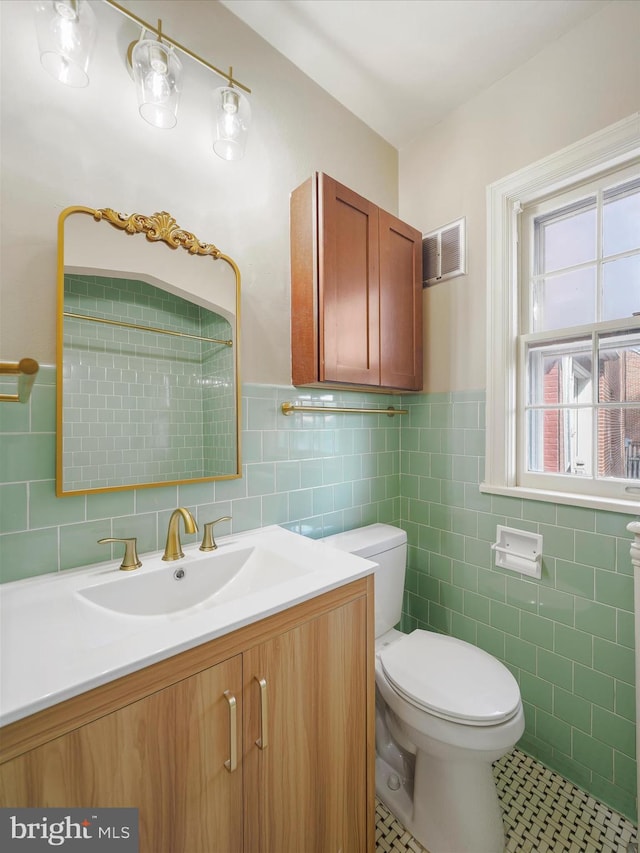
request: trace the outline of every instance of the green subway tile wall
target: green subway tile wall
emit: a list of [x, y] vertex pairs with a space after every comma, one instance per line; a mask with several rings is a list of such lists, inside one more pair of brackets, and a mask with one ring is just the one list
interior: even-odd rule
[[[504, 662], [518, 680], [525, 708], [526, 730], [519, 747], [635, 821], [636, 817], [634, 586], [629, 550], [631, 538], [625, 527], [634, 516], [484, 494], [479, 491], [484, 462], [484, 393], [425, 394], [402, 398], [409, 413], [402, 424], [400, 461], [401, 519], [409, 539], [409, 564], [402, 629], [419, 627], [444, 632], [478, 645]], [[495, 567], [490, 546], [495, 539], [497, 523], [544, 534], [542, 579], [536, 580]]]
[[[236, 469], [234, 373], [233, 349], [223, 344], [100, 323], [67, 317], [64, 324], [65, 369], [64, 378], [64, 433], [65, 491], [73, 491], [200, 476], [233, 473]], [[229, 340], [232, 336], [230, 324], [224, 317], [142, 281], [95, 276], [65, 274], [65, 311], [84, 317], [94, 317], [193, 336]]]
[[[117, 557], [95, 541], [106, 536], [137, 536], [140, 555], [162, 548], [169, 514], [178, 504], [190, 507], [201, 523], [221, 515], [231, 515], [233, 532], [277, 522], [314, 538], [376, 521], [400, 524], [410, 536], [403, 625], [406, 631], [418, 626], [451, 634], [483, 647], [507, 664], [519, 682], [525, 706], [526, 728], [520, 747], [633, 820], [636, 791], [633, 578], [626, 527], [630, 516], [482, 494], [479, 490], [484, 458], [484, 393], [406, 395], [401, 402], [410, 412], [405, 418], [361, 415], [281, 415], [280, 404], [286, 400], [383, 408], [398, 403], [398, 397], [248, 384], [243, 387], [242, 425], [243, 477], [235, 480], [61, 498], [54, 497], [55, 370], [42, 367], [29, 403], [0, 405], [0, 580], [8, 581]], [[490, 546], [498, 523], [544, 534], [543, 575], [539, 581], [494, 568]], [[1, 380], [0, 391], [13, 392], [13, 382]]]
[[[181, 504], [193, 510], [200, 524], [222, 515], [231, 515], [233, 532], [276, 523], [314, 537], [377, 521], [400, 523], [400, 419], [381, 415], [282, 415], [280, 406], [283, 401], [324, 403], [337, 402], [342, 405], [385, 408], [397, 402], [397, 398], [376, 394], [313, 392], [263, 385], [243, 386], [242, 417], [243, 475], [241, 479], [55, 498], [55, 369], [42, 366], [28, 404], [3, 404], [0, 409], [0, 580], [4, 582], [107, 560], [118, 555], [95, 541], [106, 536], [137, 536], [140, 555], [163, 548], [170, 511]], [[0, 379], [0, 391], [14, 393], [15, 379]], [[197, 535], [184, 540], [196, 541]]]

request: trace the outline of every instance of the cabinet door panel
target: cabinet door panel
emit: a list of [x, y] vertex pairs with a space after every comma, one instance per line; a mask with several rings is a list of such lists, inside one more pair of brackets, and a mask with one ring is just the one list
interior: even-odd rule
[[[368, 691], [366, 661], [366, 599], [359, 599], [302, 625], [245, 653], [244, 660], [245, 698], [245, 850], [266, 853], [358, 853], [367, 849], [367, 716]], [[262, 721], [259, 682], [260, 677], [267, 681], [267, 748], [262, 750], [256, 745]]]
[[320, 380], [377, 385], [380, 379], [379, 326], [378, 226], [378, 207], [325, 175], [319, 175], [319, 183], [319, 310], [320, 332]]
[[217, 853], [241, 853], [243, 846], [242, 811], [242, 765], [232, 774], [224, 766], [230, 751], [229, 705], [223, 693], [230, 689], [238, 703], [238, 750], [240, 755], [242, 662], [240, 655], [99, 719], [4, 764], [0, 769], [0, 805], [43, 807], [135, 807], [139, 809], [140, 853]]
[[381, 386], [421, 390], [423, 365], [422, 306], [422, 238], [420, 232], [382, 210], [379, 214], [380, 244], [380, 336]]

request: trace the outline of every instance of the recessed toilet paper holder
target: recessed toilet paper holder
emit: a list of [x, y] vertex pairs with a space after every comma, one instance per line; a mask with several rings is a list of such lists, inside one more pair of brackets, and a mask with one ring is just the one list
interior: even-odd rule
[[495, 563], [497, 567], [514, 571], [537, 578], [541, 578], [543, 535], [499, 525], [497, 525], [497, 541], [490, 546], [495, 553]]

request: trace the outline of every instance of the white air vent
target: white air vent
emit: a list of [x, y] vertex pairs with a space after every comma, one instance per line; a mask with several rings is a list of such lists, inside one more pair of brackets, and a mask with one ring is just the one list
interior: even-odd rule
[[423, 286], [430, 286], [437, 283], [466, 273], [466, 254], [465, 219], [464, 217], [424, 236], [422, 242], [423, 270]]

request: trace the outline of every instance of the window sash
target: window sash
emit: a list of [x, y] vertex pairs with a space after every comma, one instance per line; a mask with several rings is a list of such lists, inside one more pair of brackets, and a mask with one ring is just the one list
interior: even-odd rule
[[[518, 423], [516, 478], [518, 485], [549, 489], [570, 490], [615, 496], [627, 494], [626, 489], [635, 487], [628, 478], [600, 477], [600, 421], [603, 411], [614, 406], [602, 403], [598, 398], [599, 376], [599, 344], [603, 330], [612, 333], [631, 328], [637, 321], [630, 317], [602, 324], [604, 264], [616, 259], [640, 254], [640, 238], [638, 248], [603, 257], [603, 220], [605, 203], [638, 189], [637, 167], [633, 166], [602, 177], [523, 209], [520, 226], [523, 233], [520, 272], [520, 280], [517, 284], [521, 307], [520, 327], [529, 333], [521, 336], [522, 345], [516, 395]], [[591, 349], [591, 402], [579, 404], [556, 403], [548, 406], [531, 402], [530, 385], [533, 344], [563, 347], [574, 339], [578, 347]], [[552, 327], [535, 335], [536, 326], [544, 325], [543, 300], [540, 295], [540, 283], [574, 271], [591, 269], [595, 271], [593, 312], [594, 323], [581, 326]], [[595, 211], [595, 231], [592, 257], [578, 263], [566, 264], [545, 272], [543, 229], [548, 225], [591, 210]], [[564, 471], [544, 471], [548, 453], [552, 460], [569, 469]], [[581, 452], [585, 455], [583, 473], [579, 474], [575, 447], [579, 447], [583, 436]], [[555, 445], [552, 438], [547, 444], [546, 427], [552, 428], [557, 415]], [[632, 404], [615, 405], [619, 410]]]
[[[640, 324], [636, 316], [619, 321], [610, 321], [551, 332], [538, 332], [520, 336], [518, 346], [517, 464], [517, 484], [524, 487], [562, 492], [570, 491], [613, 498], [640, 495], [640, 484], [635, 478], [599, 476], [598, 440], [600, 415], [604, 411], [639, 410], [640, 401], [613, 400], [607, 401], [599, 399], [599, 355], [606, 350], [609, 339], [621, 345], [631, 342], [640, 334]], [[590, 458], [587, 470], [592, 474], [562, 473], [529, 470], [531, 445], [529, 438], [528, 423], [532, 412], [583, 412], [589, 414], [591, 422]], [[566, 356], [589, 350], [591, 357], [591, 398], [589, 402], [557, 402], [547, 403], [534, 400], [530, 387], [530, 354], [535, 349], [539, 351], [546, 346], [552, 352], [555, 345]], [[543, 445], [539, 436], [538, 443], [532, 450], [539, 454]]]
[[564, 486], [555, 490], [548, 489], [546, 483], [537, 488], [517, 484], [516, 443], [520, 427], [517, 417], [516, 386], [518, 363], [518, 335], [521, 309], [516, 290], [518, 266], [518, 221], [524, 206], [538, 202], [579, 182], [590, 180], [607, 169], [621, 168], [640, 163], [640, 112], [633, 115], [492, 184], [487, 187], [487, 332], [487, 418], [485, 472], [480, 488], [481, 492], [633, 513], [640, 511], [640, 491], [612, 498], [599, 494], [588, 495], [583, 492], [571, 492]]
[[[603, 249], [603, 224], [604, 208], [607, 203], [635, 192], [640, 188], [638, 164], [623, 169], [609, 170], [597, 179], [581, 183], [562, 193], [556, 194], [541, 201], [534, 201], [522, 207], [518, 225], [520, 253], [518, 299], [520, 307], [519, 329], [529, 333], [540, 330], [540, 322], [536, 323], [536, 314], [541, 312], [536, 304], [536, 293], [542, 282], [567, 274], [591, 269], [595, 270], [595, 291], [594, 322], [601, 322], [603, 311], [604, 265], [626, 258], [640, 256], [640, 236], [635, 248], [605, 255]], [[542, 260], [542, 245], [537, 235], [544, 225], [569, 218], [577, 213], [595, 208], [596, 217], [595, 253], [592, 259], [544, 272]]]

